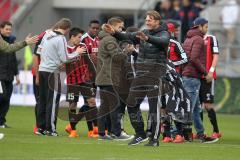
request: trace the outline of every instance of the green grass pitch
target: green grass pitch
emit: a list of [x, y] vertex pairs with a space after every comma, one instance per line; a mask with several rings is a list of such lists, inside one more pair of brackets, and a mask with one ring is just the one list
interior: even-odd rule
[[[179, 144], [166, 144], [160, 143], [160, 147], [154, 148], [144, 147], [143, 144], [136, 146], [128, 146], [126, 142], [122, 142], [110, 141], [112, 142], [99, 141], [96, 139], [91, 139], [87, 138], [87, 128], [85, 122], [82, 122], [77, 126], [79, 137], [75, 139], [68, 138], [64, 130], [65, 126], [68, 122], [60, 120], [58, 122], [58, 129], [59, 137], [35, 136], [32, 131], [35, 122], [34, 115], [34, 109], [30, 107], [11, 107], [7, 117], [7, 123], [13, 128], [7, 129], [0, 129], [0, 133], [4, 133], [5, 137], [0, 142], [0, 160], [70, 160], [240, 160], [240, 115], [228, 115], [220, 114], [218, 115], [219, 125], [223, 136], [217, 143], [211, 144], [202, 144], [198, 142]], [[211, 127], [205, 114], [204, 122], [207, 134], [211, 134]], [[125, 127], [128, 133], [134, 133], [127, 118], [125, 122]]]

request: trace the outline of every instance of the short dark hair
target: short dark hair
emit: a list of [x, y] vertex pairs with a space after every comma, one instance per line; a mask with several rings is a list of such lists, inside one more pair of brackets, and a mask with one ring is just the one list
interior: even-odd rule
[[70, 19], [66, 18], [64, 18], [60, 19], [54, 26], [53, 29], [61, 29], [66, 30], [70, 28], [71, 28], [72, 22]]
[[0, 28], [4, 28], [6, 25], [11, 26], [12, 26], [12, 23], [9, 21], [4, 21], [0, 24]]
[[81, 33], [82, 34], [84, 34], [86, 32], [80, 28], [77, 27], [73, 27], [69, 32], [69, 38], [73, 37], [71, 36], [76, 36]]
[[95, 20], [91, 20], [89, 23], [89, 27], [90, 26], [93, 24], [99, 24], [100, 26], [100, 22], [99, 21], [94, 19]]
[[120, 23], [124, 22], [123, 18], [121, 17], [112, 17], [108, 19], [107, 23], [111, 25], [115, 25], [116, 23]]

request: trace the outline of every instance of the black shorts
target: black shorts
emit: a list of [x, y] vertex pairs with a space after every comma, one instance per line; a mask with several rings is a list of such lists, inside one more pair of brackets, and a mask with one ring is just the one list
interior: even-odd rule
[[66, 100], [68, 102], [73, 102], [77, 103], [79, 100], [79, 96], [82, 95], [84, 99], [85, 102], [86, 100], [87, 99], [91, 97], [95, 97], [96, 91], [96, 86], [94, 84], [86, 83], [81, 83], [83, 84], [75, 85], [67, 85], [67, 89]]
[[66, 100], [68, 102], [73, 102], [77, 103], [79, 100], [79, 96], [81, 93], [78, 88], [79, 87], [75, 87], [79, 85], [67, 85], [67, 89]]
[[203, 103], [214, 103], [214, 84], [215, 80], [211, 81], [213, 82], [207, 83], [207, 81], [205, 80], [201, 80], [200, 92], [199, 93], [201, 105]]

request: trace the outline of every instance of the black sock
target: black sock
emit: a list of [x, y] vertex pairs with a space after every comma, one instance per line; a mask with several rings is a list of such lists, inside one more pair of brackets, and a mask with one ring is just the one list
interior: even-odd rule
[[207, 109], [208, 115], [208, 116], [213, 127], [213, 132], [219, 133], [219, 130], [217, 122], [216, 113], [214, 109], [212, 108], [208, 110]]
[[89, 131], [93, 131], [93, 125], [94, 127], [97, 126], [97, 119], [94, 118], [97, 118], [97, 113], [98, 115], [97, 111], [97, 107], [89, 107], [89, 106], [85, 104], [82, 108], [84, 107], [84, 112], [88, 112], [85, 114], [88, 128]]
[[181, 136], [183, 136], [183, 124], [180, 122], [174, 121], [175, 123], [175, 125], [177, 129], [177, 134]]
[[200, 113], [200, 116], [203, 123], [203, 109]]
[[76, 130], [76, 126], [78, 122], [78, 120], [76, 118], [76, 109], [73, 109], [69, 110], [69, 119], [72, 130]]
[[164, 127], [163, 137], [171, 137], [171, 125], [169, 121], [165, 121], [163, 125]]
[[98, 125], [97, 119], [94, 119], [93, 122], [94, 127], [98, 127], [98, 126], [97, 123]]
[[187, 126], [187, 124], [183, 124], [183, 135], [186, 141], [192, 141], [192, 137], [193, 139], [192, 134], [192, 125], [188, 124]]
[[91, 107], [90, 109], [91, 111], [90, 115], [91, 113], [91, 117], [89, 117], [93, 120], [91, 120], [93, 124], [94, 127], [97, 127], [98, 125], [97, 117], [98, 115], [98, 110], [96, 106], [95, 107]]
[[108, 132], [108, 134], [112, 133], [111, 128], [112, 130], [111, 125], [111, 121], [110, 114], [108, 114], [106, 115], [105, 126], [105, 130], [109, 131]]
[[93, 121], [87, 121], [88, 130], [91, 131], [93, 131]]

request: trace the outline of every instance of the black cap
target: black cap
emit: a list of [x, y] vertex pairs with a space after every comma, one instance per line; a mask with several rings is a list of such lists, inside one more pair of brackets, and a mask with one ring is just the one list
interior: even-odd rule
[[204, 25], [208, 23], [208, 21], [204, 18], [199, 17], [195, 19], [193, 23], [193, 27], [199, 26], [200, 25]]

